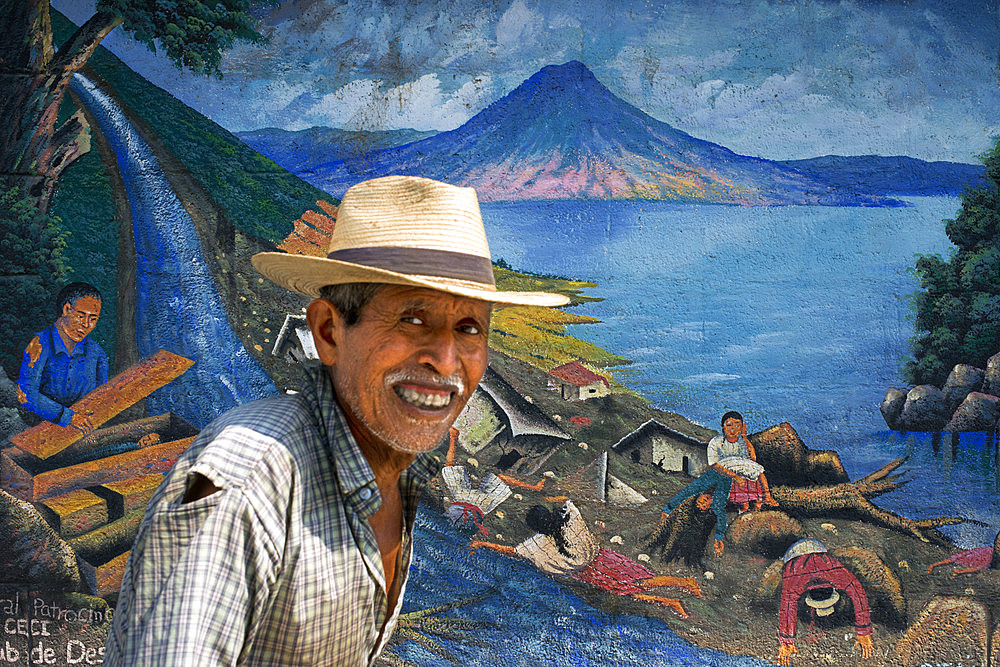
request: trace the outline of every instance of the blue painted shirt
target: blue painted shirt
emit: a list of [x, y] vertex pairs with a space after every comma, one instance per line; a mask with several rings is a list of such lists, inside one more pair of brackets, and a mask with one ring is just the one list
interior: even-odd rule
[[54, 323], [40, 332], [30, 341], [23, 354], [18, 381], [19, 399], [25, 408], [46, 420], [65, 426], [69, 424], [74, 414], [70, 406], [108, 380], [108, 358], [101, 346], [89, 337], [78, 343], [70, 354]]

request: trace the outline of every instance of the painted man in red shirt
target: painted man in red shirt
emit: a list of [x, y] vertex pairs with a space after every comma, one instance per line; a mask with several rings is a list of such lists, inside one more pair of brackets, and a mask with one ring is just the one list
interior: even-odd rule
[[826, 548], [820, 541], [813, 538], [805, 538], [792, 544], [784, 555], [779, 618], [779, 664], [788, 666], [795, 651], [794, 643], [797, 621], [799, 600], [805, 594], [807, 603], [819, 617], [832, 614], [841, 592], [846, 592], [851, 599], [854, 607], [857, 643], [861, 647], [863, 659], [870, 658], [873, 652], [872, 632], [867, 595], [859, 581], [838, 560], [828, 553]]

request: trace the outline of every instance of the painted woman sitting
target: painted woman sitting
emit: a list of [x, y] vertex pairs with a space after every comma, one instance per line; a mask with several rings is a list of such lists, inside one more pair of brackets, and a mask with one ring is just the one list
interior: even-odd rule
[[532, 562], [540, 571], [554, 575], [566, 575], [615, 594], [660, 604], [671, 608], [684, 617], [688, 616], [678, 599], [647, 594], [649, 589], [665, 586], [675, 586], [683, 588], [700, 597], [700, 588], [692, 577], [655, 576], [649, 569], [619, 553], [601, 548], [597, 540], [589, 530], [578, 509], [571, 501], [567, 500], [560, 510], [554, 511], [539, 505], [533, 506], [528, 512], [525, 520], [528, 527], [538, 532], [516, 546], [511, 546], [475, 540], [470, 543], [470, 550], [486, 547], [507, 555], [518, 556]]
[[[721, 420], [723, 434], [712, 438], [707, 447], [707, 457], [709, 469], [668, 501], [664, 513], [669, 513], [688, 497], [699, 494], [711, 487], [716, 487], [715, 494], [722, 497], [714, 501], [713, 510], [718, 515], [722, 513], [726, 500], [740, 506], [740, 511], [747, 511], [751, 500], [758, 511], [762, 505], [778, 506], [771, 495], [763, 467], [757, 462], [754, 448], [747, 438], [747, 431], [742, 415], [732, 410], [724, 414]], [[719, 533], [724, 533], [726, 523], [724, 513], [717, 524], [717, 540], [723, 539]]]

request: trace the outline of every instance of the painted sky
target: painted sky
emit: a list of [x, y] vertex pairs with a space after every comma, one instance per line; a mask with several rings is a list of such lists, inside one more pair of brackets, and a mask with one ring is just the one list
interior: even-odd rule
[[[407, 3], [388, 0], [299, 0], [261, 11], [267, 46], [238, 46], [224, 56], [222, 81], [177, 71], [164, 57], [151, 54], [118, 29], [104, 43], [141, 74], [232, 131], [271, 126], [296, 130], [315, 125], [371, 129], [453, 129], [542, 67], [575, 59], [584, 62], [612, 92], [657, 118], [691, 134], [748, 155], [787, 160], [827, 154], [880, 154], [972, 162], [1000, 132], [1000, 0], [841, 1], [601, 0], [415, 0]], [[53, 0], [53, 5], [79, 23], [92, 13], [93, 0]]]

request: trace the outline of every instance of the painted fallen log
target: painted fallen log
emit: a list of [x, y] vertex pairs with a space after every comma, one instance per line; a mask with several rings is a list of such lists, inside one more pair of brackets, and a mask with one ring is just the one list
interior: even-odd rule
[[942, 534], [932, 529], [945, 525], [953, 525], [966, 521], [961, 517], [938, 517], [920, 520], [912, 520], [874, 505], [869, 499], [904, 486], [905, 482], [899, 481], [900, 475], [890, 474], [906, 461], [904, 457], [897, 459], [857, 481], [831, 485], [795, 487], [785, 486], [772, 487], [772, 493], [781, 510], [793, 515], [814, 516], [842, 512], [851, 512], [866, 520], [912, 535], [923, 541], [943, 545], [950, 544]]

